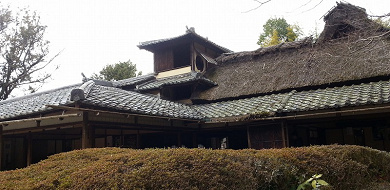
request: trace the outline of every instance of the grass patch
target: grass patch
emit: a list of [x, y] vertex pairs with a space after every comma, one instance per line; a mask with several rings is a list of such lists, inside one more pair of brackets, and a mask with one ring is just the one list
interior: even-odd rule
[[199, 149], [152, 149], [140, 150], [113, 148], [109, 148], [78, 150], [51, 156], [47, 159], [23, 169], [0, 172], [0, 189], [293, 189], [314, 174], [323, 174], [322, 178], [326, 181], [335, 189], [369, 189], [371, 184], [386, 183], [390, 182], [390, 166], [388, 162], [390, 158], [390, 153], [359, 146], [351, 146], [331, 145], [329, 146], [315, 146], [299, 148], [294, 148], [259, 150], [221, 150]]

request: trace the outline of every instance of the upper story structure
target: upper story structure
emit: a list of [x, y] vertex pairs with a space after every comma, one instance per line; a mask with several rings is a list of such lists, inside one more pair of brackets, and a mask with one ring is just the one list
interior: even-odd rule
[[224, 53], [231, 52], [230, 50], [214, 43], [196, 33], [194, 28], [189, 28], [184, 35], [172, 38], [149, 41], [140, 43], [139, 48], [147, 50], [153, 53], [154, 57], [154, 72], [158, 74], [156, 78], [161, 78], [178, 74], [189, 73], [190, 71], [201, 72], [205, 72], [209, 68], [216, 64], [214, 59]]
[[189, 104], [193, 103], [190, 99], [193, 92], [206, 89], [216, 85], [215, 83], [203, 77], [203, 74], [213, 67], [215, 67], [217, 63], [215, 60], [220, 54], [233, 52], [228, 49], [218, 45], [195, 33], [195, 28], [188, 28], [185, 34], [177, 37], [150, 41], [140, 43], [139, 48], [147, 50], [153, 53], [154, 57], [154, 65], [155, 79], [137, 88], [137, 90], [147, 93], [154, 94], [164, 99], [183, 102]]

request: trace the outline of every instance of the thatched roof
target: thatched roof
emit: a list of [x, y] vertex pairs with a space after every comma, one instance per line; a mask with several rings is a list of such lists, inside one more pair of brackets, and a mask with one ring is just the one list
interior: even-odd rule
[[[333, 85], [338, 84], [343, 85], [346, 81], [358, 83], [365, 79], [379, 77], [390, 77], [390, 32], [368, 19], [363, 9], [344, 3], [340, 3], [325, 16], [326, 26], [320, 38], [320, 43], [313, 43], [310, 37], [298, 42], [285, 43], [266, 48], [261, 48], [255, 51], [225, 54], [217, 58], [218, 66], [206, 72], [205, 77], [216, 82], [218, 86], [196, 94], [191, 98], [195, 99], [215, 101], [213, 100], [250, 96], [257, 94], [267, 94], [294, 89], [305, 88], [305, 90], [325, 85]], [[335, 23], [341, 26], [347, 22], [346, 28], [338, 27], [334, 30]], [[366, 28], [363, 26], [372, 26]]]
[[337, 3], [337, 6], [332, 9], [324, 16], [324, 20], [326, 25], [317, 42], [321, 42], [350, 35], [351, 32], [356, 32], [360, 33], [360, 36], [364, 35], [373, 35], [370, 33], [384, 29], [381, 25], [369, 19], [367, 14], [364, 8], [359, 7], [346, 3]]

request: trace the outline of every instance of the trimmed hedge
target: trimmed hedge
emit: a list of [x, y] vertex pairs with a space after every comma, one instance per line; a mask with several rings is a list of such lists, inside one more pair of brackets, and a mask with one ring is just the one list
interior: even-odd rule
[[390, 153], [359, 146], [329, 145], [331, 146], [316, 146], [297, 148], [258, 150], [221, 150], [199, 149], [152, 149], [140, 150], [113, 148], [109, 148], [78, 150], [51, 156], [47, 159], [23, 169], [0, 172], [0, 189], [294, 189], [301, 183], [315, 174], [323, 174], [322, 178], [330, 184], [335, 189], [357, 189], [370, 188], [370, 185], [385, 182], [390, 182]]

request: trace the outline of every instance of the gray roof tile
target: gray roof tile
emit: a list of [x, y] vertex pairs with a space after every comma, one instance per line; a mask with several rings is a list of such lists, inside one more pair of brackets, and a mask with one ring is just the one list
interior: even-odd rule
[[42, 112], [52, 109], [45, 105], [64, 105], [70, 103], [70, 92], [74, 89], [80, 86], [82, 84], [76, 84], [74, 85], [68, 86], [43, 92], [36, 93], [28, 95], [22, 97], [7, 99], [9, 100], [0, 101], [0, 119], [5, 119], [10, 118]]
[[146, 82], [150, 80], [155, 79], [155, 75], [154, 73], [150, 73], [150, 74], [143, 75], [126, 79], [115, 81], [112, 82], [114, 87], [118, 87], [131, 86]]
[[189, 106], [179, 103], [172, 102], [165, 100], [160, 99], [157, 97], [146, 95], [131, 91], [127, 91], [112, 87], [101, 86], [99, 85], [94, 85], [85, 100], [82, 100], [82, 104], [83, 103], [100, 107], [108, 108], [135, 113], [150, 115], [170, 117], [176, 118], [195, 119], [202, 119], [205, 117]]
[[390, 81], [380, 81], [378, 82], [364, 83], [357, 85], [346, 86], [314, 90], [298, 92], [291, 97], [288, 102], [284, 107], [282, 111], [285, 112], [303, 111], [324, 109], [327, 108], [335, 108], [351, 106], [367, 105], [370, 104], [386, 103], [390, 102], [390, 92], [387, 90], [390, 86]]
[[201, 81], [212, 86], [218, 85], [216, 83], [200, 75], [201, 74], [193, 71], [192, 72], [174, 76], [157, 79], [143, 84], [137, 86], [137, 89], [141, 91], [146, 90], [158, 89], [164, 86], [170, 85], [174, 85], [187, 83], [195, 81]]
[[199, 105], [195, 105], [192, 107], [206, 116], [206, 117], [213, 118], [233, 117], [236, 116], [252, 114], [269, 113], [274, 113], [281, 108], [282, 104], [281, 103], [288, 94], [276, 94], [272, 95], [269, 95], [250, 98], [228, 101], [206, 104]]

